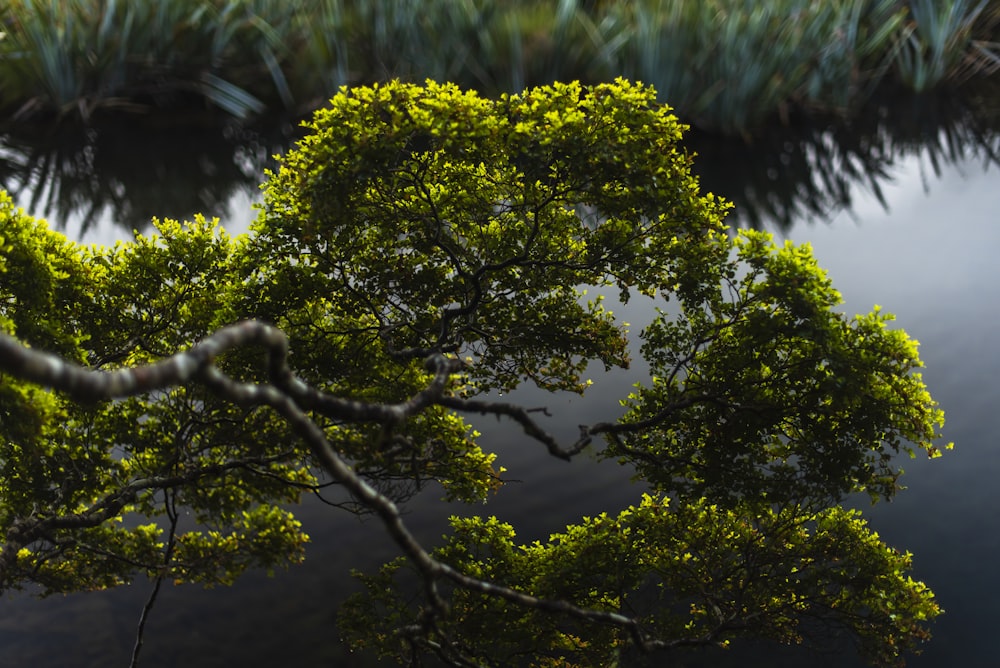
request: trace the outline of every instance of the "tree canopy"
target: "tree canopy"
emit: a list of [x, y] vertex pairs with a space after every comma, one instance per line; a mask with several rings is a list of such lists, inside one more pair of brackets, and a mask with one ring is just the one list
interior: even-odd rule
[[[291, 510], [301, 496], [337, 484], [353, 499], [342, 509], [376, 515], [399, 546], [402, 558], [360, 578], [368, 587], [341, 614], [341, 628], [356, 644], [412, 663], [429, 654], [454, 665], [608, 665], [631, 655], [763, 637], [786, 643], [809, 642], [818, 628], [846, 633], [873, 664], [896, 665], [929, 636], [929, 623], [941, 612], [928, 587], [910, 577], [911, 556], [885, 544], [844, 501], [859, 493], [886, 500], [899, 490], [898, 453], [937, 455], [943, 417], [920, 378], [917, 345], [880, 310], [850, 318], [837, 310], [840, 298], [806, 246], [778, 245], [766, 233], [726, 228], [727, 202], [700, 191], [682, 142], [684, 128], [650, 88], [621, 80], [592, 87], [559, 83], [492, 100], [437, 82], [344, 88], [307, 125], [309, 133], [268, 176], [259, 215], [248, 234], [230, 238], [213, 220], [155, 221], [157, 233], [109, 248], [77, 246], [0, 199], [0, 531], [0, 589], [31, 587], [43, 594], [113, 587], [138, 576], [210, 584], [231, 583], [248, 568], [285, 566], [302, 560], [308, 538]], [[520, 545], [510, 524], [475, 514], [452, 518], [452, 534], [432, 549], [412, 536], [399, 510], [414, 492], [436, 484], [448, 501], [483, 502], [505, 482], [498, 457], [479, 448], [482, 418], [509, 420], [554, 457], [569, 460], [584, 451], [635, 470], [636, 502], [629, 509], [554, 528], [549, 541]], [[559, 442], [531, 408], [504, 401], [502, 394], [527, 383], [552, 392], [600, 392], [600, 368], [626, 367], [637, 354], [641, 375], [616, 421], [582, 425], [574, 442]], [[639, 294], [655, 299], [660, 308], [637, 335], [601, 302], [610, 289], [624, 302]], [[423, 584], [418, 597], [403, 597], [408, 572]]]

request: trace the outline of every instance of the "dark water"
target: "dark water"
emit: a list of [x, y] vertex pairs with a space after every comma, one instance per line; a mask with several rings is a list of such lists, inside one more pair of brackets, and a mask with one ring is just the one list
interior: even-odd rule
[[[933, 588], [947, 612], [934, 627], [934, 639], [909, 666], [994, 666], [994, 629], [1000, 620], [1000, 571], [995, 565], [1000, 549], [1000, 450], [994, 444], [1000, 429], [1000, 245], [1000, 180], [997, 166], [978, 144], [961, 145], [949, 155], [941, 154], [948, 141], [939, 130], [922, 144], [889, 142], [877, 165], [842, 186], [815, 187], [810, 201], [802, 184], [825, 181], [781, 170], [801, 153], [819, 163], [816, 146], [802, 150], [790, 139], [769, 156], [779, 169], [747, 167], [751, 173], [765, 173], [765, 184], [756, 189], [724, 176], [743, 146], [727, 150], [705, 142], [698, 146], [708, 187], [752, 208], [768, 182], [797, 185], [783, 204], [755, 209], [785, 238], [809, 243], [844, 297], [846, 312], [866, 312], [876, 303], [897, 315], [897, 324], [920, 341], [926, 381], [948, 416], [944, 434], [957, 448], [939, 460], [906, 462], [905, 491], [893, 502], [864, 510], [886, 541], [915, 553], [915, 574]], [[254, 573], [230, 589], [168, 588], [162, 593], [147, 630], [143, 666], [192, 666], [363, 665], [362, 659], [346, 654], [335, 625], [336, 604], [351, 588], [349, 568], [379, 563], [396, 553], [375, 522], [363, 522], [314, 503], [304, 506], [301, 516], [314, 539], [304, 565], [270, 578]], [[115, 591], [38, 600], [20, 596], [0, 603], [0, 666], [127, 666], [139, 610], [149, 592], [147, 582]], [[524, 481], [507, 486], [488, 506], [471, 508], [468, 512], [491, 513], [514, 523], [524, 541], [540, 538], [583, 515], [616, 510], [639, 499], [640, 490], [628, 484], [627, 471], [585, 459], [568, 464], [550, 459], [539, 446], [501, 429], [489, 435], [511, 477]], [[190, 159], [203, 190], [201, 199], [179, 201], [154, 192], [160, 215], [185, 217], [199, 210], [221, 216], [233, 231], [243, 229], [253, 214], [255, 171], [265, 162], [270, 140], [254, 139], [246, 149], [242, 137], [220, 152]], [[40, 215], [56, 212], [70, 234], [87, 242], [110, 243], [129, 234], [114, 222], [152, 207], [133, 203], [132, 194], [163, 186], [163, 179], [139, 186], [120, 179], [117, 187], [104, 187], [101, 205], [90, 210], [83, 205], [88, 186], [50, 186], [52, 209], [46, 213], [44, 196], [28, 211]], [[571, 438], [576, 424], [614, 416], [616, 406], [603, 395], [562, 402], [543, 399], [560, 418], [554, 429]], [[430, 493], [414, 500], [410, 522], [429, 543], [444, 531], [446, 516], [457, 509], [441, 507]], [[750, 658], [730, 657], [732, 665], [801, 665], [801, 656], [757, 651]], [[632, 380], [626, 373], [594, 379], [622, 397]], [[39, 187], [8, 177], [27, 208]], [[10, 147], [0, 155], [10, 165], [28, 162], [23, 147]], [[852, 666], [849, 657], [809, 656], [814, 665]], [[206, 185], [204, 180], [233, 163], [239, 177]], [[638, 326], [650, 305], [638, 303], [625, 318]], [[848, 161], [828, 165], [835, 174], [848, 171]], [[529, 395], [523, 401], [544, 402]]]

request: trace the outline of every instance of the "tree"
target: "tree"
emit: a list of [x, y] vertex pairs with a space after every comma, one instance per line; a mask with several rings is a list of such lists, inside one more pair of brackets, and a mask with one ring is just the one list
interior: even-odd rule
[[[155, 221], [158, 234], [108, 248], [76, 246], [0, 200], [3, 235], [0, 364], [1, 587], [39, 586], [44, 593], [111, 587], [142, 573], [184, 582], [229, 583], [250, 566], [272, 568], [301, 560], [307, 538], [287, 505], [332, 483], [351, 493], [350, 511], [375, 513], [401, 549], [402, 558], [363, 578], [369, 593], [350, 602], [340, 623], [359, 645], [415, 662], [428, 653], [456, 665], [605, 665], [633, 653], [722, 644], [746, 636], [800, 643], [832, 628], [849, 635], [873, 664], [892, 665], [917, 648], [940, 610], [927, 586], [909, 577], [910, 555], [886, 546], [843, 501], [860, 491], [884, 500], [898, 491], [898, 452], [936, 454], [942, 415], [921, 382], [916, 344], [879, 311], [850, 318], [835, 310], [840, 298], [805, 246], [777, 245], [764, 233], [726, 229], [726, 202], [700, 191], [680, 142], [684, 128], [649, 88], [622, 81], [591, 87], [557, 84], [491, 100], [435, 82], [343, 89], [308, 124], [309, 133], [266, 181], [260, 214], [249, 234], [231, 239], [211, 221]], [[455, 517], [448, 542], [429, 552], [409, 533], [398, 509], [414, 491], [433, 483], [451, 500], [484, 501], [504, 480], [495, 456], [480, 450], [472, 421], [482, 416], [511, 420], [553, 456], [569, 460], [585, 450], [636, 469], [637, 503], [617, 516], [586, 517], [544, 543], [516, 545], [513, 528], [489, 517]], [[628, 328], [596, 298], [585, 302], [584, 287], [657, 298], [663, 307], [638, 337], [649, 375], [627, 399], [620, 421], [582, 426], [576, 443], [558, 443], [532, 410], [498, 396], [526, 382], [554, 392], [588, 392], [587, 365], [626, 366], [632, 351]], [[408, 569], [423, 586], [416, 600], [399, 595]], [[180, 525], [181, 510], [191, 511], [198, 526]]]

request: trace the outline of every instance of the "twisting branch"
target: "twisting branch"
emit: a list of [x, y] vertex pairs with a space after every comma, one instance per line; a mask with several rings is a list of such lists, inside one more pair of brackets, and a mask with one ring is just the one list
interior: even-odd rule
[[544, 444], [551, 456], [568, 461], [583, 448], [567, 450], [562, 448], [554, 437], [543, 429], [531, 418], [529, 410], [513, 404], [501, 402], [470, 400], [450, 396], [441, 398], [439, 402], [442, 406], [458, 411], [510, 417], [520, 425], [526, 434]]
[[111, 371], [94, 371], [70, 364], [54, 356], [27, 348], [10, 335], [0, 333], [0, 369], [21, 379], [68, 393], [77, 400], [89, 401], [134, 396], [173, 386], [186, 384], [223, 352], [234, 347], [252, 344], [265, 345], [269, 351], [269, 373], [272, 378], [293, 379], [287, 364], [288, 345], [286, 336], [277, 329], [255, 321], [245, 321], [221, 329], [189, 349], [154, 364]]
[[[407, 401], [395, 405], [369, 404], [336, 398], [307, 386], [293, 375], [287, 364], [288, 342], [282, 331], [258, 321], [246, 321], [221, 329], [185, 351], [152, 365], [113, 371], [87, 370], [49, 354], [28, 349], [7, 334], [0, 334], [0, 369], [21, 379], [54, 388], [81, 399], [116, 398], [136, 395], [198, 381], [220, 396], [241, 405], [267, 405], [280, 414], [299, 437], [303, 439], [323, 468], [362, 504], [371, 509], [380, 518], [392, 539], [423, 576], [432, 618], [446, 616], [448, 607], [437, 589], [438, 582], [446, 579], [458, 587], [527, 607], [595, 623], [608, 624], [627, 630], [640, 650], [712, 642], [711, 637], [668, 642], [647, 638], [637, 619], [618, 613], [579, 607], [563, 600], [543, 599], [468, 575], [434, 558], [409, 531], [396, 504], [359, 476], [334, 449], [319, 426], [304, 411], [308, 409], [356, 421], [400, 422], [434, 404], [453, 405], [443, 394], [456, 363], [438, 354], [427, 359], [427, 367], [436, 374], [427, 387]], [[224, 351], [242, 345], [264, 345], [267, 349], [270, 384], [252, 384], [235, 381], [212, 364], [215, 358]], [[464, 404], [461, 409], [503, 413], [519, 421], [534, 437], [555, 443], [533, 424], [526, 413], [486, 405]], [[17, 522], [6, 538], [25, 545], [24, 537], [16, 532]], [[136, 492], [132, 485], [120, 494], [130, 497]], [[11, 552], [5, 549], [5, 557], [16, 559], [16, 548]]]

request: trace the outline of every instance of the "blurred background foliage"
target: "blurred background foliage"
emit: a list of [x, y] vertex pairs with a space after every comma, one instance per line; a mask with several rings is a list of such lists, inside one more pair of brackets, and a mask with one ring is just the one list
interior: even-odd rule
[[220, 111], [244, 120], [277, 111], [301, 115], [323, 103], [340, 86], [397, 78], [448, 80], [490, 95], [563, 79], [595, 83], [622, 75], [653, 85], [686, 123], [730, 134], [746, 134], [773, 117], [786, 119], [797, 111], [851, 117], [884, 85], [922, 93], [993, 74], [1000, 68], [1000, 0], [775, 0], [765, 3], [740, 0], [338, 0], [290, 3], [279, 0], [178, 0], [156, 3], [139, 0], [9, 0], [0, 10], [0, 119], [13, 120], [77, 117], [87, 120], [102, 110], [118, 110], [144, 114], [163, 109], [210, 113]]

